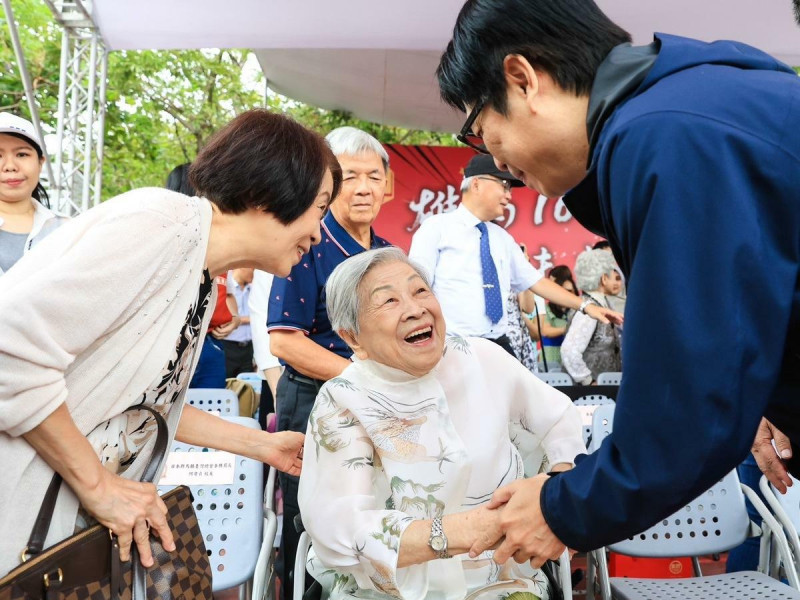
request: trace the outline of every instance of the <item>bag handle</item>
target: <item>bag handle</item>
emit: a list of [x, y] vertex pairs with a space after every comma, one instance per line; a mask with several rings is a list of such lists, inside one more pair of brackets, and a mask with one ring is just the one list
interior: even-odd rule
[[[45, 497], [38, 514], [27, 546], [23, 551], [22, 555], [23, 561], [30, 557], [41, 553], [52, 519], [62, 480], [61, 474], [55, 473], [47, 490]], [[157, 433], [152, 455], [145, 467], [141, 482], [152, 483], [159, 471], [168, 448], [168, 428], [166, 422], [161, 414], [150, 406], [142, 405], [135, 405], [122, 412], [145, 410], [155, 417], [157, 425]]]

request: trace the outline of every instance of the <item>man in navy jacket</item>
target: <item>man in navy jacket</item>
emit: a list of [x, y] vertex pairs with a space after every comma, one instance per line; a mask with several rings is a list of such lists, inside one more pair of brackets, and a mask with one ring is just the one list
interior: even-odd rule
[[[496, 561], [532, 559], [535, 566], [569, 548], [588, 550], [635, 535], [695, 498], [743, 460], [764, 417], [800, 445], [800, 116], [800, 79], [790, 68], [755, 48], [733, 42], [706, 43], [657, 33], [649, 46], [631, 47], [629, 34], [610, 21], [591, 0], [469, 0], [463, 7], [437, 73], [443, 100], [469, 115], [460, 139], [473, 146], [484, 144], [498, 164], [549, 198], [566, 194], [565, 203], [581, 224], [608, 239], [629, 284], [623, 347], [625, 373], [617, 401], [614, 430], [597, 453], [579, 459], [574, 470], [554, 477], [540, 476], [497, 490], [492, 505], [502, 506], [501, 524], [507, 538], [495, 554]], [[778, 479], [786, 476], [763, 430], [761, 452], [771, 460]], [[479, 552], [496, 540], [472, 548]]]

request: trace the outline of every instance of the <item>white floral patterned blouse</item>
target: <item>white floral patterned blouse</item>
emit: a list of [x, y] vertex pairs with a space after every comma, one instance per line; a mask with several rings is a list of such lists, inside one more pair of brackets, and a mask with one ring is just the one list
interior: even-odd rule
[[311, 573], [328, 589], [333, 600], [348, 598], [385, 598], [461, 600], [467, 597], [484, 600], [507, 597], [510, 592], [527, 591], [540, 598], [548, 597], [546, 581], [540, 572], [510, 560], [502, 567], [492, 562], [490, 551], [472, 560], [467, 555], [401, 568], [396, 567], [401, 536], [411, 521], [464, 511], [488, 502], [496, 489], [524, 476], [524, 464], [539, 467], [543, 462], [571, 462], [584, 450], [579, 412], [565, 395], [543, 383], [497, 345], [484, 339], [448, 337], [441, 362], [421, 379], [370, 360], [357, 361], [323, 386], [310, 416], [298, 497], [302, 518], [313, 543], [308, 566]]

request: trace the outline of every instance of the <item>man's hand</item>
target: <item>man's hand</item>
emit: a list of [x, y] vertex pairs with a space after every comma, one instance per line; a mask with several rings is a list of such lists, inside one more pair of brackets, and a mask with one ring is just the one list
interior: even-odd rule
[[790, 459], [792, 455], [790, 439], [763, 417], [755, 437], [751, 450], [761, 471], [765, 474], [770, 483], [784, 495], [787, 491], [787, 487], [792, 485], [792, 481], [782, 459]]
[[[504, 506], [500, 519], [500, 526], [505, 538], [494, 554], [494, 561], [503, 565], [512, 555], [518, 564], [530, 560], [531, 567], [538, 568], [548, 559], [556, 559], [565, 551], [565, 546], [551, 531], [540, 511], [540, 496], [542, 487], [547, 479], [548, 475], [539, 475], [529, 479], [519, 480], [495, 491], [492, 499], [486, 507], [493, 509]], [[487, 549], [486, 543], [478, 540], [470, 551], [470, 556], [475, 557]]]
[[238, 315], [232, 318], [232, 320], [227, 323], [218, 326], [211, 330], [210, 333], [214, 338], [219, 339], [223, 339], [225, 338], [236, 329], [240, 326], [241, 320]]
[[585, 313], [589, 316], [598, 321], [606, 324], [610, 323], [616, 325], [622, 325], [624, 322], [624, 316], [620, 313], [604, 307], [599, 306], [595, 304], [588, 304], [585, 309]]

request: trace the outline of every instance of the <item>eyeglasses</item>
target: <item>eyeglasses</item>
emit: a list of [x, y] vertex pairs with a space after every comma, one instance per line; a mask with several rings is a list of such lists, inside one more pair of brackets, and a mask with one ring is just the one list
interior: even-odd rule
[[503, 187], [506, 192], [511, 192], [512, 188], [511, 182], [507, 180], [491, 177], [481, 176], [476, 176], [476, 178], [491, 181], [498, 183]]
[[490, 154], [483, 142], [483, 138], [472, 132], [472, 127], [479, 114], [483, 109], [486, 103], [487, 99], [480, 99], [472, 109], [464, 125], [457, 136], [457, 139], [462, 143], [483, 154]]

